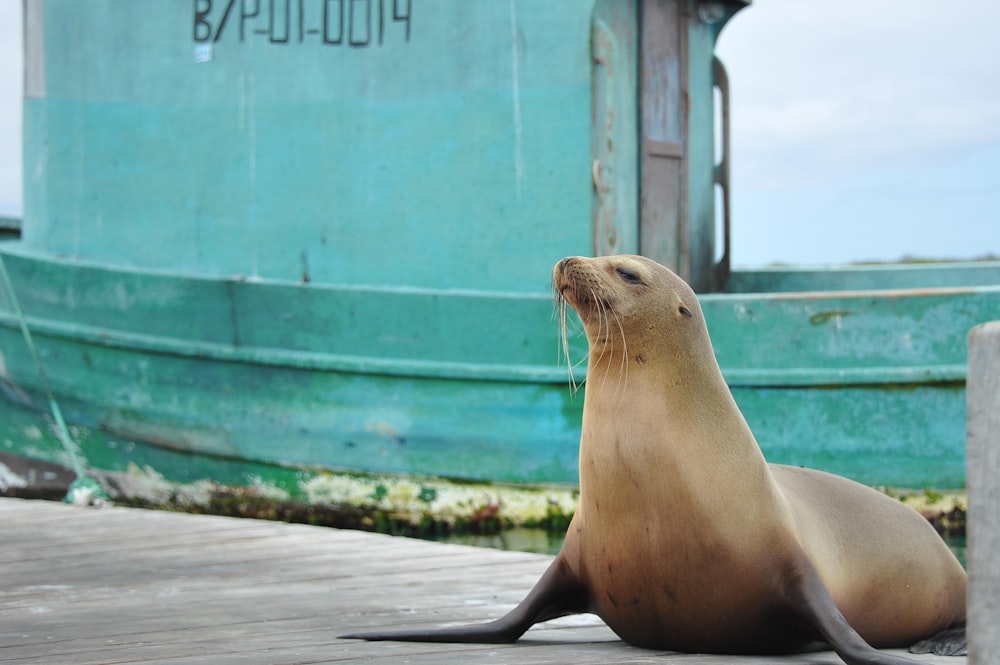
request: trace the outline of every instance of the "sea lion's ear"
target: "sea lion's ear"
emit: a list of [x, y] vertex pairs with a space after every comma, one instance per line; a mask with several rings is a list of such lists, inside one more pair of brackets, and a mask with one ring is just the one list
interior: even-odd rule
[[682, 304], [679, 308], [679, 312], [683, 315], [688, 318], [692, 318], [693, 316], [692, 312], [684, 306]]

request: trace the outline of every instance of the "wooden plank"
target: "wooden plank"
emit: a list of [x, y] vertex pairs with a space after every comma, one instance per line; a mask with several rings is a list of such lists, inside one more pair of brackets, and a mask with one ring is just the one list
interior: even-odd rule
[[[782, 658], [716, 657], [641, 650], [624, 644], [593, 615], [567, 617], [535, 627], [514, 645], [466, 645], [362, 642], [337, 639], [337, 635], [364, 628], [444, 625], [496, 618], [520, 601], [552, 559], [548, 556], [442, 544], [309, 526], [117, 508], [81, 509], [49, 502], [0, 499], [0, 662], [26, 665], [173, 664], [183, 663], [273, 665], [369, 661], [444, 665], [484, 661], [527, 663], [629, 663], [659, 661], [697, 665], [785, 663], [840, 664], [834, 653]], [[964, 665], [964, 659], [926, 657], [916, 662]]]
[[968, 514], [969, 618], [969, 664], [984, 665], [996, 662], [1000, 648], [1000, 633], [996, 630], [1000, 619], [1000, 559], [996, 556], [1000, 548], [1000, 321], [973, 327], [968, 340], [967, 414], [967, 476], [969, 501]]

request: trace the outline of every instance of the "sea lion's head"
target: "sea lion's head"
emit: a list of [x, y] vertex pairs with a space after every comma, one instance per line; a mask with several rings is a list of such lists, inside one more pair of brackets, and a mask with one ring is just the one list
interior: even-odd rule
[[635, 363], [641, 365], [655, 358], [668, 360], [678, 355], [689, 355], [694, 348], [701, 352], [707, 340], [707, 333], [698, 299], [688, 284], [667, 268], [645, 257], [630, 255], [615, 255], [594, 258], [568, 257], [558, 262], [553, 269], [553, 284], [562, 312], [567, 304], [575, 310], [584, 326], [590, 346], [591, 363], [606, 361]]

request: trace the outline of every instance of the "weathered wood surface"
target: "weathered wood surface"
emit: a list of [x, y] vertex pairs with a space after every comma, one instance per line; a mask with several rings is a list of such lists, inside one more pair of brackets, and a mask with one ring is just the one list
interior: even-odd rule
[[1000, 619], [1000, 559], [997, 554], [1000, 549], [1000, 321], [974, 327], [969, 336], [968, 351], [967, 408], [968, 446], [967, 458], [969, 503], [968, 516], [968, 559], [970, 579], [969, 600], [969, 662], [975, 665], [987, 665], [1000, 661], [1000, 632], [996, 629]]
[[[336, 638], [340, 633], [370, 627], [425, 625], [492, 619], [521, 599], [550, 561], [548, 556], [439, 544], [357, 532], [261, 521], [116, 508], [82, 509], [49, 502], [0, 499], [0, 660], [6, 664], [71, 665], [117, 663], [221, 665], [231, 663], [271, 665], [367, 661], [446, 664], [459, 662], [534, 663], [679, 663], [699, 665], [785, 663], [836, 664], [841, 662], [832, 652], [785, 658], [719, 657], [647, 651], [627, 646], [594, 617], [570, 617], [535, 627], [515, 645], [450, 645], [360, 642]], [[964, 665], [966, 659], [920, 656], [917, 662]]]

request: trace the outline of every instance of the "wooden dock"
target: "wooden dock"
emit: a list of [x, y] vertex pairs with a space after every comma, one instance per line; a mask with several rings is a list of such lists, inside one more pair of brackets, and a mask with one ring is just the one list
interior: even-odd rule
[[[351, 531], [251, 520], [109, 507], [79, 508], [50, 502], [0, 498], [0, 663], [43, 665], [125, 664], [278, 665], [358, 662], [447, 664], [489, 661], [495, 663], [673, 663], [695, 665], [787, 663], [825, 665], [842, 663], [832, 652], [782, 658], [704, 656], [642, 650], [624, 644], [594, 616], [568, 617], [535, 627], [514, 645], [443, 645], [340, 640], [336, 635], [369, 627], [428, 625], [485, 620], [501, 615], [523, 597], [552, 558], [548, 556], [433, 543]], [[913, 656], [916, 662], [965, 665], [967, 659]]]

